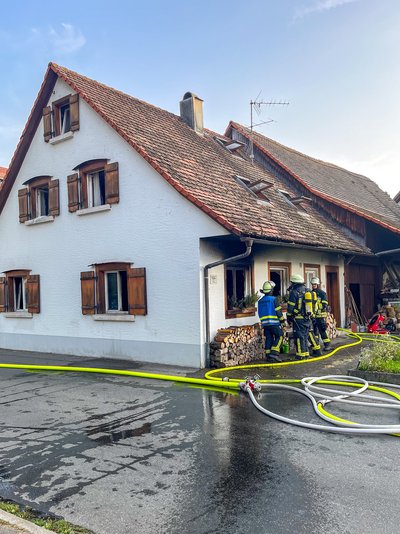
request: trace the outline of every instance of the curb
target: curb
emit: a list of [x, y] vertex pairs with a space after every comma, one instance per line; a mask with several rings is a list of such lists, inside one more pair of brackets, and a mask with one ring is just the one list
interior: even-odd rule
[[45, 528], [41, 527], [21, 518], [10, 513], [0, 509], [0, 521], [2, 521], [23, 530], [23, 532], [27, 532], [31, 534], [57, 534]]
[[394, 373], [371, 371], [367, 371], [356, 369], [354, 370], [348, 370], [348, 375], [357, 377], [362, 378], [368, 381], [377, 382], [389, 383], [399, 385], [400, 383], [400, 373]]

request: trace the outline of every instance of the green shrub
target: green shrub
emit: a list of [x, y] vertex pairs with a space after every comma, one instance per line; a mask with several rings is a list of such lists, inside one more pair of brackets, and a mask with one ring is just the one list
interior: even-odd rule
[[392, 341], [388, 341], [384, 342], [382, 341], [375, 341], [370, 345], [361, 349], [361, 355], [358, 367], [361, 370], [372, 371], [387, 372], [400, 373], [400, 343]]

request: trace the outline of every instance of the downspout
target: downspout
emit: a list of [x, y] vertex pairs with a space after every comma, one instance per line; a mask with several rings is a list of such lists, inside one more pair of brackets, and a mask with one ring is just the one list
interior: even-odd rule
[[209, 366], [210, 356], [209, 352], [210, 338], [210, 329], [209, 306], [209, 270], [220, 265], [230, 263], [237, 260], [243, 259], [247, 257], [251, 254], [252, 250], [253, 243], [253, 239], [245, 239], [246, 249], [244, 253], [231, 257], [208, 264], [204, 268], [204, 283], [205, 305], [205, 312], [206, 354], [206, 365]]

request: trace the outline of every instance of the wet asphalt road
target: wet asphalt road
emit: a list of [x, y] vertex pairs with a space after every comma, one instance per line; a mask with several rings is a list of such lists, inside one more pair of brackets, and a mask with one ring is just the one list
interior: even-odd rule
[[[342, 436], [306, 430], [271, 420], [256, 410], [246, 396], [146, 379], [66, 373], [49, 374], [0, 369], [0, 496], [62, 517], [71, 522], [93, 530], [97, 534], [217, 534], [227, 532], [242, 534], [250, 532], [271, 533], [399, 533], [400, 494], [399, 438], [387, 436]], [[293, 393], [274, 392], [263, 395], [261, 403], [288, 416], [321, 423], [313, 414], [307, 399]], [[368, 422], [389, 421], [397, 424], [400, 416], [394, 410], [383, 412], [362, 408], [357, 411], [335, 410], [338, 415]], [[129, 367], [133, 364], [96, 360], [84, 360], [83, 365]], [[49, 363], [45, 358], [20, 353], [12, 356], [20, 362]], [[4, 350], [0, 352], [2, 362], [11, 360]], [[83, 360], [68, 357], [68, 363], [74, 365]], [[310, 373], [292, 369], [291, 373], [300, 376]]]

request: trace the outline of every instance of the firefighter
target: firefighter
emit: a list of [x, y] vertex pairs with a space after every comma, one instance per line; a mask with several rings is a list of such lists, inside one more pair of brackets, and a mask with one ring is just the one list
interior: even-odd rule
[[267, 362], [281, 362], [279, 355], [283, 339], [283, 332], [282, 327], [284, 326], [285, 322], [281, 307], [276, 299], [273, 295], [273, 289], [272, 285], [269, 281], [265, 281], [260, 292], [265, 295], [258, 300], [258, 314], [263, 328], [265, 339], [265, 354]]
[[303, 277], [298, 274], [293, 274], [290, 278], [291, 285], [289, 288], [289, 296], [287, 312], [287, 323], [293, 325], [293, 334], [296, 352], [295, 359], [307, 359], [310, 355], [308, 345], [309, 334], [312, 325], [313, 305], [313, 298], [310, 290], [306, 288]]
[[327, 295], [320, 287], [320, 279], [317, 277], [312, 277], [311, 281], [313, 293], [316, 293], [317, 301], [315, 315], [313, 323], [313, 329], [314, 337], [319, 341], [320, 335], [324, 344], [324, 350], [328, 352], [331, 348], [331, 341], [326, 331], [326, 319], [329, 305]]

